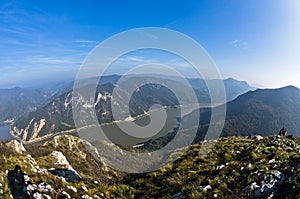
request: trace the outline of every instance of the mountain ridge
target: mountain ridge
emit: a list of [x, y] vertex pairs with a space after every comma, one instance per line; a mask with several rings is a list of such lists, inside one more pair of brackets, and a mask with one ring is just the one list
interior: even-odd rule
[[[23, 140], [27, 140], [51, 133], [58, 132], [75, 128], [72, 117], [71, 102], [72, 97], [71, 94], [72, 90], [54, 98], [51, 102], [35, 111], [18, 119], [13, 125], [12, 130], [16, 136]], [[139, 92], [135, 92], [131, 102], [130, 109], [132, 117], [148, 112], [148, 109], [154, 104], [160, 104], [163, 106], [171, 106], [178, 105], [176, 98], [168, 88], [149, 86], [146, 86], [141, 96]], [[110, 105], [109, 103], [111, 94], [114, 87], [114, 84], [107, 82], [117, 81], [118, 76], [113, 76], [111, 77], [105, 77], [103, 81], [106, 84], [99, 84], [100, 87], [104, 88], [104, 85], [110, 85], [111, 88], [108, 91], [100, 93], [102, 97], [107, 96], [107, 102], [103, 99], [96, 103], [96, 95], [94, 99], [89, 99], [95, 102], [88, 102], [92, 104], [97, 103], [96, 108], [98, 119], [101, 123], [109, 122], [113, 121], [112, 115], [110, 111]], [[202, 80], [194, 80], [202, 83], [198, 84], [199, 87], [193, 86], [199, 100], [203, 103], [209, 103], [210, 101], [207, 88], [206, 90]], [[238, 87], [237, 91], [230, 94], [231, 98], [235, 98], [238, 93], [242, 93], [252, 88], [247, 85], [239, 88], [239, 82], [233, 80], [235, 84], [229, 83], [226, 90], [234, 90]], [[181, 85], [181, 83], [174, 80], [163, 80], [177, 86], [177, 88], [181, 87], [180, 91], [187, 101], [189, 100], [189, 95], [185, 94], [185, 87]], [[134, 77], [132, 81], [141, 81], [145, 78]], [[211, 81], [217, 81], [216, 79]]]
[[[287, 128], [289, 133], [299, 136], [300, 134], [298, 130], [300, 123], [300, 89], [293, 86], [287, 86], [282, 88], [272, 89], [258, 89], [254, 91], [249, 91], [246, 93], [227, 103], [227, 107], [226, 117], [223, 130], [222, 131], [221, 136], [246, 136], [249, 134], [259, 134], [265, 136], [271, 135], [278, 132], [284, 126]], [[211, 113], [211, 109], [202, 109], [200, 118], [202, 118], [199, 123], [200, 124], [195, 142], [198, 142], [204, 139], [210, 122]], [[216, 113], [220, 109], [222, 109], [224, 105], [215, 108]], [[187, 120], [192, 118], [194, 114], [192, 114], [186, 118]]]
[[6, 120], [15, 120], [19, 116], [34, 110], [43, 104], [46, 103], [52, 94], [41, 88], [37, 89], [24, 88], [18, 87], [13, 87], [15, 88], [5, 89], [0, 89], [0, 123], [4, 122]]
[[[24, 148], [21, 143], [15, 141], [7, 142], [0, 142], [0, 149], [1, 153], [0, 160], [0, 196], [7, 199], [11, 193], [16, 198], [26, 195], [35, 198], [72, 198], [104, 198], [172, 198], [176, 199], [193, 198], [259, 198], [266, 199], [270, 197], [279, 198], [299, 198], [300, 179], [299, 175], [300, 169], [300, 139], [293, 136], [285, 137], [274, 135], [263, 138], [257, 135], [252, 138], [244, 137], [224, 137], [214, 140], [201, 142], [184, 149], [180, 149], [170, 152], [169, 158], [176, 156], [177, 151], [186, 150], [183, 155], [171, 163], [153, 172], [137, 174], [124, 173], [105, 166], [105, 158], [100, 157], [96, 158], [96, 153], [92, 155], [90, 152], [96, 152], [91, 145], [77, 137], [61, 135], [43, 144]], [[114, 146], [108, 145], [113, 150], [121, 150]], [[14, 180], [24, 178], [24, 183]], [[206, 144], [213, 146], [205, 148]], [[209, 153], [205, 152], [210, 149]]]

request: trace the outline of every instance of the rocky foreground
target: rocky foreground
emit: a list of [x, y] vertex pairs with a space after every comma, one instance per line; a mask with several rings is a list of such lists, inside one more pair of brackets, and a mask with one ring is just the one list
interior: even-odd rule
[[[181, 158], [155, 172], [143, 174], [127, 174], [116, 171], [105, 166], [105, 162], [95, 159], [88, 151], [86, 146], [90, 146], [84, 140], [71, 136], [59, 136], [40, 146], [24, 148], [22, 144], [16, 141], [5, 143], [0, 143], [0, 198], [126, 198], [172, 198], [176, 199], [187, 198], [300, 198], [300, 139], [292, 136], [284, 137], [276, 136], [264, 137], [256, 136], [252, 138], [242, 137], [228, 137], [192, 145]], [[205, 154], [205, 150], [200, 150], [205, 144], [214, 144], [212, 150]]]

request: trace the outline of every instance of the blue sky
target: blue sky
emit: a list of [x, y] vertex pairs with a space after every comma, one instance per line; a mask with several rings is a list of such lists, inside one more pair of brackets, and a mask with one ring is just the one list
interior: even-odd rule
[[[223, 78], [231, 77], [247, 81], [253, 85], [265, 87], [278, 87], [288, 85], [294, 85], [300, 87], [300, 69], [299, 65], [300, 57], [300, 2], [296, 0], [253, 0], [249, 1], [229, 0], [159, 1], [134, 0], [130, 1], [79, 1], [73, 0], [59, 1], [55, 0], [49, 1], [27, 0], [29, 1], [0, 1], [0, 87], [24, 86], [51, 80], [60, 80], [74, 77], [80, 65], [92, 49], [100, 42], [119, 32], [134, 28], [145, 27], [158, 27], [169, 28], [183, 33], [194, 39], [202, 45], [210, 55], [218, 66]], [[130, 54], [123, 65], [128, 65], [160, 59], [165, 63], [168, 56], [160, 55], [156, 53], [140, 53]], [[181, 62], [174, 63], [179, 72], [184, 67]], [[114, 74], [118, 70], [111, 70]], [[125, 68], [120, 69], [121, 74]], [[170, 57], [171, 61], [175, 59]]]

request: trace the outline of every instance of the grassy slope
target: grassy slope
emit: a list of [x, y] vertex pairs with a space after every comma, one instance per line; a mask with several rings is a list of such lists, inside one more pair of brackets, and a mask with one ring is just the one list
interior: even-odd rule
[[[136, 196], [149, 198], [158, 197], [169, 198], [176, 193], [181, 192], [192, 198], [213, 198], [213, 194], [217, 194], [218, 198], [231, 198], [252, 197], [250, 193], [243, 193], [241, 190], [252, 182], [258, 182], [263, 175], [273, 170], [277, 170], [283, 173], [287, 178], [281, 187], [275, 194], [276, 197], [291, 198], [299, 198], [300, 180], [300, 171], [295, 169], [296, 165], [300, 163], [300, 143], [299, 139], [291, 139], [278, 137], [274, 136], [265, 138], [259, 141], [253, 140], [243, 137], [238, 137], [222, 138], [218, 139], [212, 151], [206, 156], [201, 157], [200, 144], [193, 145], [181, 158], [174, 163], [163, 168], [158, 171], [137, 176], [131, 176], [127, 178], [129, 184], [134, 187]], [[205, 186], [210, 185], [213, 190], [201, 191], [199, 186]], [[275, 163], [269, 163], [271, 159], [275, 159]], [[219, 167], [224, 164], [224, 169]]]
[[[0, 145], [0, 181], [3, 185], [4, 195], [9, 195], [5, 170], [13, 168], [15, 164], [19, 164], [22, 168], [32, 179], [35, 184], [43, 181], [48, 183], [57, 190], [67, 190], [66, 186], [71, 185], [77, 188], [78, 193], [69, 192], [72, 197], [78, 197], [84, 193], [79, 187], [83, 185], [89, 189], [88, 194], [90, 195], [103, 193], [108, 198], [170, 198], [175, 194], [182, 191], [188, 198], [213, 198], [213, 194], [217, 194], [218, 198], [252, 198], [252, 193], [246, 192], [242, 193], [242, 189], [253, 182], [259, 182], [263, 175], [273, 170], [277, 170], [283, 173], [287, 178], [275, 193], [275, 198], [300, 198], [300, 170], [295, 169], [300, 162], [300, 142], [298, 138], [285, 138], [274, 136], [265, 138], [261, 140], [252, 140], [245, 137], [238, 137], [220, 138], [210, 143], [215, 143], [212, 150], [205, 156], [200, 155], [204, 152], [199, 150], [203, 144], [196, 144], [191, 146], [183, 156], [172, 164], [166, 166], [157, 171], [144, 174], [123, 174], [111, 170], [107, 172], [101, 170], [102, 166], [89, 155], [87, 154], [87, 161], [82, 158], [87, 152], [79, 141], [77, 140], [70, 151], [70, 139], [62, 135], [59, 140], [59, 146], [55, 148], [53, 140], [42, 147], [28, 149], [37, 162], [40, 168], [49, 168], [53, 166], [49, 155], [53, 149], [63, 152], [71, 164], [85, 179], [80, 182], [67, 183], [59, 181], [57, 177], [51, 174], [42, 174], [31, 171], [31, 166], [26, 159], [26, 154], [22, 155], [18, 155], [3, 145]], [[210, 185], [213, 189], [205, 191], [201, 190], [200, 186], [205, 186]], [[95, 180], [100, 181], [99, 186], [92, 182]], [[269, 163], [271, 159], [275, 159], [275, 163]], [[81, 150], [84, 154], [80, 153]]]

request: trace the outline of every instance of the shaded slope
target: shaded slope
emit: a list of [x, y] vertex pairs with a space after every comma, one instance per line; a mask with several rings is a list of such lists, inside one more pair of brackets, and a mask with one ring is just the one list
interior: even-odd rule
[[250, 133], [258, 133], [262, 135], [268, 135], [277, 133], [282, 126], [284, 126], [289, 130], [287, 131], [296, 135], [300, 135], [298, 130], [300, 125], [300, 90], [295, 87], [289, 86], [284, 88], [274, 89], [260, 89], [255, 91], [251, 91], [239, 97], [235, 100], [228, 103], [227, 110], [227, 115], [225, 125], [223, 132], [223, 136], [234, 135], [246, 135]]
[[[224, 126], [221, 135], [224, 136], [246, 136], [250, 134], [259, 134], [264, 136], [276, 134], [284, 125], [288, 130], [288, 134], [300, 135], [299, 127], [300, 125], [300, 91], [298, 88], [291, 86], [275, 89], [258, 89], [254, 91], [250, 91], [240, 96], [227, 104], [227, 111]], [[207, 132], [208, 127], [210, 123], [211, 113], [211, 108], [201, 109], [201, 115], [198, 129], [198, 133], [195, 142], [203, 140]], [[184, 118], [186, 120], [191, 120], [196, 112], [194, 112]], [[223, 105], [215, 108], [217, 113]]]
[[15, 119], [21, 115], [29, 112], [34, 110], [38, 107], [40, 106], [47, 101], [51, 95], [51, 93], [47, 92], [43, 89], [28, 89], [17, 87], [16, 88], [8, 89], [0, 89], [0, 123], [6, 120], [8, 120]]

